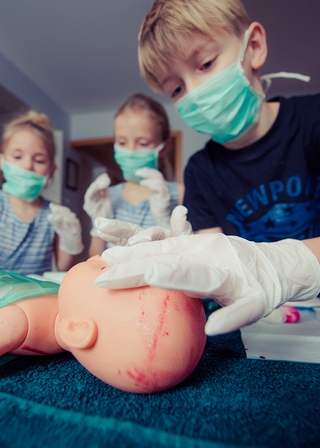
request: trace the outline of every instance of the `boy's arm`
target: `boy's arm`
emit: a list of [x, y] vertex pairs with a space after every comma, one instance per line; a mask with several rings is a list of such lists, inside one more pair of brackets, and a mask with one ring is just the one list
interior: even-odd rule
[[200, 234], [215, 233], [223, 233], [223, 231], [221, 227], [212, 227], [214, 228], [201, 229], [193, 232], [196, 234]]
[[316, 237], [311, 239], [303, 240], [302, 241], [313, 253], [317, 258], [320, 264], [320, 237]]

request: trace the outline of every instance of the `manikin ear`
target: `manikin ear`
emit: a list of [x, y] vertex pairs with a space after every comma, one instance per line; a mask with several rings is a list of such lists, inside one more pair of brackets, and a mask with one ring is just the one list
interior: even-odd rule
[[58, 323], [58, 330], [59, 336], [63, 343], [72, 351], [72, 349], [86, 349], [91, 347], [95, 342], [97, 338], [98, 332], [97, 326], [94, 320], [89, 318], [82, 320], [78, 322], [74, 322], [68, 319], [64, 318]]
[[254, 70], [259, 70], [264, 64], [266, 60], [267, 56], [267, 47], [266, 34], [265, 30], [261, 24], [257, 22], [252, 22], [248, 29], [250, 34], [250, 37], [248, 43], [248, 49], [250, 54], [250, 58], [251, 68]]

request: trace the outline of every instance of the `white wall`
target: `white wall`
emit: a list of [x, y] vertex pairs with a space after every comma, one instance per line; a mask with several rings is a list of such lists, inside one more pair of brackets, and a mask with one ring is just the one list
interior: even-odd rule
[[[92, 114], [73, 115], [70, 122], [71, 136], [71, 140], [77, 140], [109, 137], [113, 135], [113, 123], [115, 110]], [[202, 148], [204, 144], [209, 138], [208, 136], [201, 135], [192, 130], [185, 125], [172, 105], [165, 105], [169, 118], [172, 130], [182, 130], [182, 163], [184, 168], [190, 156], [196, 151]]]

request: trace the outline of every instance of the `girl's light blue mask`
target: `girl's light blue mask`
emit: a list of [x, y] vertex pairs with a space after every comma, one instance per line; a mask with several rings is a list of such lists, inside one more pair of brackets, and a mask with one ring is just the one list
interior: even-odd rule
[[14, 196], [22, 199], [26, 201], [31, 202], [39, 196], [41, 191], [45, 186], [49, 177], [41, 175], [30, 170], [25, 169], [15, 165], [7, 162], [2, 158], [2, 163], [1, 167], [2, 169], [3, 175], [6, 181], [2, 187], [5, 192]]
[[250, 35], [247, 29], [245, 34], [238, 61], [191, 91], [175, 103], [178, 112], [187, 125], [198, 132], [211, 136], [214, 141], [223, 144], [240, 138], [245, 134], [258, 122], [262, 105], [265, 95], [261, 94], [254, 90], [249, 81], [245, 76], [242, 64]]
[[161, 143], [158, 147], [154, 148], [143, 149], [135, 150], [130, 150], [118, 145], [114, 144], [114, 156], [115, 160], [121, 169], [123, 176], [125, 180], [139, 182], [143, 179], [135, 174], [138, 169], [146, 167], [156, 169], [158, 168], [158, 161], [159, 153], [165, 145], [165, 143]]

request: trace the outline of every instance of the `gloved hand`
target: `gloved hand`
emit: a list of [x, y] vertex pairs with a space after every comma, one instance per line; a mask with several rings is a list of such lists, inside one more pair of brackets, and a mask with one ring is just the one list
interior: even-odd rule
[[92, 228], [90, 232], [90, 236], [97, 236], [96, 228], [94, 223], [95, 219], [99, 217], [108, 218], [112, 219], [113, 215], [111, 199], [109, 190], [109, 186], [111, 181], [107, 173], [103, 173], [96, 178], [90, 185], [87, 190], [84, 197], [84, 203], [83, 207], [84, 211], [88, 214], [92, 221]]
[[254, 243], [238, 237], [217, 233], [180, 236], [150, 243], [143, 243], [130, 247], [115, 247], [103, 252], [102, 256], [111, 268], [95, 279], [96, 286], [116, 289], [136, 287], [148, 284], [157, 287], [182, 291], [193, 297], [211, 297], [223, 307], [210, 315], [205, 328], [206, 334], [211, 335], [221, 334], [233, 331], [256, 321], [287, 301], [306, 300], [316, 297], [320, 290], [320, 268], [317, 258], [301, 241], [289, 239], [273, 243]]
[[53, 226], [55, 231], [59, 236], [59, 248], [66, 253], [71, 255], [75, 255], [79, 254], [83, 251], [84, 247], [82, 242], [81, 225], [79, 220], [73, 212], [67, 207], [52, 203], [51, 202], [49, 206], [52, 213], [48, 215], [48, 220]]
[[150, 191], [149, 203], [151, 212], [154, 218], [157, 225], [167, 228], [169, 228], [170, 224], [170, 192], [167, 184], [161, 172], [155, 169], [145, 167], [138, 170], [134, 173], [144, 179], [140, 181], [140, 185], [147, 187]]
[[97, 218], [95, 221], [95, 226], [98, 236], [103, 240], [113, 244], [122, 246], [131, 245], [142, 242], [160, 240], [174, 236], [183, 234], [187, 235], [192, 233], [192, 229], [191, 224], [186, 220], [187, 208], [181, 205], [176, 207], [172, 212], [170, 220], [170, 230], [159, 226], [156, 226], [145, 229], [135, 224], [124, 221], [111, 219]]

